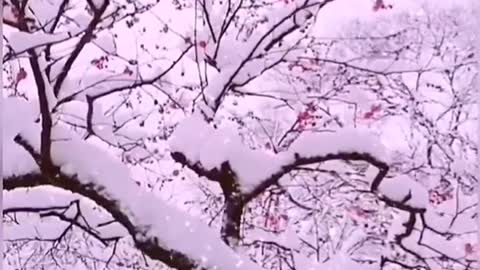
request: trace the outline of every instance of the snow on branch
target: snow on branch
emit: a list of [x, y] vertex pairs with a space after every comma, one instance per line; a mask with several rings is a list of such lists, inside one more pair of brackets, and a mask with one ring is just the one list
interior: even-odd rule
[[220, 170], [223, 163], [228, 163], [231, 168], [235, 173], [240, 186], [244, 192], [248, 192], [252, 190], [263, 180], [278, 172], [283, 166], [288, 164], [293, 161], [293, 156], [285, 155], [279, 155], [275, 156], [262, 151], [256, 151], [245, 148], [241, 142], [237, 134], [225, 129], [216, 130], [205, 122], [200, 114], [195, 114], [180, 123], [172, 136], [170, 143], [171, 153], [182, 153], [189, 164], [199, 164], [205, 171]]
[[205, 122], [200, 115], [196, 114], [180, 122], [170, 140], [170, 152], [181, 154], [184, 158], [184, 162], [191, 167], [196, 167], [195, 171], [221, 171], [223, 164], [228, 164], [235, 175], [242, 191], [246, 194], [251, 193], [270, 179], [278, 180], [281, 176], [298, 166], [338, 159], [348, 159], [359, 160], [366, 159], [377, 160], [377, 165], [388, 162], [388, 158], [384, 148], [373, 135], [366, 131], [354, 129], [340, 129], [333, 133], [306, 133], [296, 140], [287, 151], [275, 154], [260, 150], [252, 150], [243, 145], [239, 136], [234, 131], [223, 129], [215, 129]]
[[[199, 33], [204, 39], [214, 39], [216, 44], [211, 46], [203, 40], [199, 43], [202, 53], [199, 58], [214, 68], [219, 72], [213, 79], [209, 79], [209, 85], [205, 88], [206, 104], [200, 106], [207, 118], [212, 118], [229, 89], [235, 86], [242, 86], [253, 80], [282, 61], [287, 54], [294, 54], [290, 46], [286, 45], [278, 52], [272, 52], [272, 48], [279, 44], [286, 43], [285, 39], [300, 29], [307, 27], [309, 21], [313, 18], [317, 11], [334, 0], [314, 1], [305, 0], [300, 2], [295, 1], [273, 8], [265, 15], [267, 22], [264, 26], [256, 28], [253, 34], [244, 40], [236, 38], [232, 35], [226, 35], [228, 24], [223, 27], [218, 34], [219, 40], [213, 37], [215, 32], [212, 28]], [[205, 15], [209, 15], [209, 11], [205, 10]], [[297, 42], [292, 42], [294, 47]], [[199, 54], [195, 54], [196, 59]]]
[[379, 191], [385, 196], [390, 199], [394, 201], [400, 202], [411, 207], [421, 209], [426, 209], [429, 202], [429, 195], [425, 187], [406, 176], [401, 175], [393, 178], [387, 178], [383, 180], [379, 187]]
[[27, 51], [28, 49], [35, 48], [65, 41], [72, 37], [68, 33], [54, 34], [50, 34], [44, 33], [39, 31], [39, 32], [30, 33], [24, 32], [16, 32], [11, 34], [8, 38], [8, 43], [14, 51], [15, 53], [19, 54]]
[[230, 170], [241, 193], [248, 199], [255, 197], [277, 181], [284, 175], [300, 166], [324, 162], [331, 160], [355, 160], [368, 162], [379, 170], [379, 174], [372, 180], [371, 185], [372, 192], [378, 193], [392, 206], [408, 211], [421, 212], [425, 211], [428, 201], [428, 194], [425, 187], [405, 176], [386, 178], [390, 158], [386, 150], [377, 137], [367, 130], [348, 128], [339, 129], [334, 132], [314, 133], [303, 133], [290, 147], [287, 151], [274, 154], [261, 150], [251, 150], [242, 143], [238, 134], [231, 130], [225, 129], [216, 129], [211, 126], [197, 113], [190, 117], [185, 119], [178, 125], [169, 142], [172, 156], [175, 160], [195, 171], [200, 176], [204, 176], [213, 181], [220, 182], [225, 181], [225, 170]]
[[[4, 190], [12, 190], [17, 188], [49, 185], [61, 188], [83, 196], [90, 199], [103, 208], [126, 229], [135, 242], [136, 246], [152, 259], [159, 260], [174, 268], [185, 269], [233, 269], [240, 267], [244, 269], [261, 269], [247, 258], [243, 258], [222, 242], [213, 230], [206, 225], [171, 206], [151, 193], [146, 192], [139, 187], [130, 179], [128, 169], [125, 165], [94, 146], [87, 143], [63, 126], [57, 124], [52, 127], [51, 158], [56, 173], [40, 174], [35, 166], [26, 169], [31, 170], [18, 171], [10, 175], [4, 175]], [[39, 127], [36, 123], [30, 122], [27, 126], [17, 127], [23, 130], [17, 135], [13, 141], [11, 136], [4, 143], [9, 149], [16, 149], [11, 144], [17, 144], [24, 148], [24, 152], [17, 152], [19, 159], [29, 160], [32, 156], [41, 167]], [[13, 99], [7, 99], [7, 104]], [[13, 109], [13, 105], [7, 107]]]
[[[269, 187], [277, 183], [281, 177], [300, 166], [320, 163], [332, 160], [364, 161], [377, 168], [378, 172], [371, 182], [371, 192], [375, 194], [389, 206], [408, 212], [415, 219], [416, 214], [424, 214], [428, 204], [428, 193], [425, 188], [418, 183], [406, 177], [399, 177], [391, 179], [386, 178], [389, 167], [390, 157], [378, 137], [365, 130], [343, 128], [335, 132], [315, 133], [304, 133], [285, 151], [277, 154], [273, 154], [260, 150], [251, 150], [244, 145], [237, 133], [231, 130], [214, 128], [207, 123], [201, 115], [198, 113], [180, 122], [170, 140], [170, 147], [171, 155], [174, 160], [191, 169], [196, 173], [220, 184], [225, 198], [225, 208], [222, 229], [222, 239], [231, 246], [237, 246], [241, 238], [240, 227], [244, 208], [248, 202], [260, 195]], [[397, 238], [400, 245], [403, 238], [411, 235], [412, 225], [407, 227], [406, 231]]]
[[[29, 127], [35, 120], [39, 113], [38, 106], [35, 108], [35, 103], [31, 102], [28, 103], [16, 98], [11, 98], [3, 101], [2, 108], [3, 112], [2, 127], [2, 155], [9, 158], [2, 158], [2, 173], [3, 177], [19, 175], [29, 172], [37, 173], [39, 169], [32, 157], [25, 154], [25, 151], [18, 145], [13, 142], [15, 136], [21, 131]], [[17, 121], [11, 121], [8, 119], [18, 119], [18, 115], [22, 117]]]
[[346, 153], [350, 152], [367, 153], [375, 157], [380, 160], [387, 162], [388, 160], [387, 154], [383, 145], [379, 142], [379, 138], [367, 130], [352, 128], [342, 128], [333, 133], [332, 132], [318, 133], [304, 133], [290, 146], [289, 151], [298, 155], [302, 158], [313, 158], [317, 156], [324, 156], [333, 153]]

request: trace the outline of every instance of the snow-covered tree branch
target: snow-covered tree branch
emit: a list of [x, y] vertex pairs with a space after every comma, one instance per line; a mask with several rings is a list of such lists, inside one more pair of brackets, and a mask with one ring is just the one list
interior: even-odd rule
[[[476, 116], [472, 83], [476, 70], [470, 36], [463, 31], [471, 15], [460, 3], [441, 10], [428, 5], [416, 6], [424, 13], [410, 13], [385, 0], [349, 7], [341, 0], [190, 1], [62, 0], [5, 0], [3, 4], [4, 41], [3, 142], [3, 182], [5, 234], [5, 264], [8, 269], [196, 269], [213, 270], [248, 269], [289, 270], [328, 269], [472, 269], [479, 264], [473, 259], [480, 247], [471, 239], [476, 230], [474, 210], [479, 201], [474, 198], [476, 144], [472, 126]], [[365, 12], [370, 19], [339, 22], [339, 14], [349, 9]]]

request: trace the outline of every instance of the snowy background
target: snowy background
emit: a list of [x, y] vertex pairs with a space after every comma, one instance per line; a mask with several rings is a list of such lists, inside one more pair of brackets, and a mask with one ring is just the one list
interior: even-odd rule
[[471, 1], [399, 1], [346, 0], [196, 1], [50, 0], [18, 1], [3, 1], [3, 169], [4, 269], [301, 269], [476, 269], [478, 252], [476, 214], [478, 199], [476, 195], [477, 110], [473, 80], [476, 73], [473, 42]]

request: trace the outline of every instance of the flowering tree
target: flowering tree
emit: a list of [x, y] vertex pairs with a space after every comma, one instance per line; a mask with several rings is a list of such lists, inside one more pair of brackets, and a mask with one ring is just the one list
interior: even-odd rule
[[[301, 57], [290, 64], [292, 68], [301, 71], [287, 78], [309, 91], [305, 103], [309, 117], [324, 118], [326, 112], [337, 115], [334, 125], [366, 125], [378, 130], [384, 130], [385, 142], [395, 154], [395, 161], [390, 162], [390, 172], [414, 179], [427, 187], [429, 204], [425, 215], [420, 215], [421, 223], [415, 217], [407, 222], [410, 232], [392, 240], [399, 246], [392, 246], [392, 257], [383, 259], [383, 264], [403, 263], [402, 267], [420, 268], [436, 268], [431, 264], [439, 264], [443, 268], [461, 269], [471, 267], [475, 252], [475, 207], [477, 199], [474, 193], [475, 179], [475, 116], [473, 81], [475, 71], [472, 42], [467, 35], [461, 36], [458, 26], [463, 27], [468, 24], [452, 14], [460, 13], [469, 14], [464, 8], [456, 8], [447, 12], [427, 10], [427, 14], [412, 15], [404, 14], [376, 21], [368, 26], [364, 23], [353, 27], [344, 37], [342, 41], [319, 43], [312, 42], [310, 47], [317, 46], [309, 55]], [[382, 226], [378, 226], [385, 217], [372, 224], [371, 220], [378, 211], [372, 213], [370, 205], [360, 206], [355, 202], [353, 214], [356, 218], [367, 222], [369, 234], [374, 239], [384, 239]], [[316, 113], [311, 113], [311, 106], [317, 107]], [[315, 76], [322, 77], [315, 80], [306, 80]], [[337, 48], [342, 56], [333, 54]], [[310, 125], [308, 129], [315, 129], [317, 125]], [[412, 264], [405, 264], [410, 256]], [[368, 33], [362, 34], [362, 29], [368, 29]], [[402, 220], [396, 213], [394, 219]], [[448, 143], [439, 143], [447, 138]], [[333, 103], [337, 108], [332, 111]], [[322, 93], [316, 89], [325, 89]], [[427, 252], [429, 259], [424, 259]]]
[[[470, 163], [475, 149], [471, 123], [473, 116], [471, 80], [474, 72], [470, 43], [460, 32], [463, 23], [447, 12], [441, 22], [403, 14], [369, 25], [355, 24], [341, 37], [327, 40], [316, 35], [315, 21], [333, 1], [180, 1], [164, 2], [105, 0], [69, 1], [3, 1], [5, 32], [3, 77], [6, 83], [3, 145], [4, 211], [7, 265], [24, 269], [94, 269], [101, 267], [116, 269], [156, 269], [166, 267], [178, 269], [290, 269], [398, 267], [413, 269], [474, 269], [472, 234], [473, 227], [473, 169]], [[375, 128], [406, 133], [404, 137], [374, 132]], [[387, 33], [382, 25], [394, 22], [399, 28]], [[377, 0], [374, 11], [391, 7]]]

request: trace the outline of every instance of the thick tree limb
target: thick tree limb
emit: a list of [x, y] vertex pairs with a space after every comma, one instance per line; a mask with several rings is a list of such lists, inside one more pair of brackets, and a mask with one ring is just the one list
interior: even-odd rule
[[[140, 238], [141, 230], [128, 215], [121, 210], [117, 201], [111, 199], [106, 195], [107, 191], [93, 185], [86, 185], [82, 183], [74, 177], [68, 176], [62, 173], [57, 169], [58, 173], [54, 175], [47, 175], [39, 173], [32, 173], [24, 175], [13, 176], [4, 178], [3, 185], [3, 190], [12, 190], [18, 188], [22, 188], [42, 186], [53, 186], [78, 194], [90, 199], [103, 208], [118, 222], [126, 229], [133, 239], [137, 248], [153, 259], [161, 261], [171, 267], [181, 270], [188, 270], [195, 269], [199, 265], [186, 255], [174, 250], [172, 250], [159, 246], [156, 240], [151, 238]], [[28, 143], [17, 136], [16, 142], [22, 145], [28, 152], [32, 151], [33, 147], [29, 146]]]
[[[374, 194], [378, 194], [378, 187], [387, 174], [389, 166], [384, 162], [367, 153], [355, 153], [357, 152], [331, 154], [320, 156], [307, 158], [298, 156], [292, 163], [279, 168], [279, 171], [268, 178], [261, 180], [255, 189], [248, 193], [242, 193], [239, 188], [239, 183], [237, 183], [235, 174], [227, 161], [223, 163], [220, 170], [215, 168], [211, 170], [206, 170], [198, 163], [190, 163], [182, 153], [174, 152], [170, 154], [174, 160], [189, 168], [198, 174], [220, 184], [225, 198], [225, 204], [224, 217], [222, 227], [222, 237], [227, 244], [232, 245], [232, 243], [240, 241], [240, 228], [244, 209], [248, 202], [249, 202], [263, 193], [271, 186], [277, 184], [282, 177], [300, 166], [309, 165], [334, 160], [364, 161], [376, 167], [379, 171], [372, 182], [371, 190]], [[391, 206], [404, 210], [413, 210], [408, 206], [385, 198], [385, 202]]]
[[169, 250], [161, 247], [151, 239], [145, 240], [141, 239], [137, 236], [140, 231], [134, 222], [118, 207], [118, 203], [108, 198], [90, 186], [85, 186], [76, 179], [59, 173], [53, 180], [48, 178], [41, 174], [32, 173], [32, 174], [23, 175], [8, 177], [4, 179], [3, 190], [13, 190], [19, 188], [31, 188], [41, 186], [54, 186], [83, 196], [92, 200], [107, 211], [117, 221], [125, 228], [133, 239], [137, 248], [143, 252], [152, 259], [160, 261], [171, 267], [181, 270], [187, 270], [194, 269], [198, 266], [188, 256], [179, 252], [173, 250]]
[[[44, 79], [42, 70], [40, 66], [37, 52], [33, 49], [29, 49], [28, 51], [29, 57], [29, 62], [31, 66], [34, 78], [36, 84], [39, 101], [39, 105], [41, 116], [41, 121], [42, 129], [41, 134], [40, 157], [36, 159], [37, 165], [38, 163], [43, 173], [47, 175], [54, 173], [54, 167], [51, 158], [51, 137], [52, 119], [50, 113], [50, 106], [48, 98], [48, 92], [47, 83]], [[27, 2], [19, 3], [16, 0], [14, 4], [19, 11], [18, 19], [20, 30], [26, 32], [30, 32], [25, 17], [25, 9]]]

